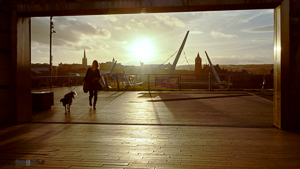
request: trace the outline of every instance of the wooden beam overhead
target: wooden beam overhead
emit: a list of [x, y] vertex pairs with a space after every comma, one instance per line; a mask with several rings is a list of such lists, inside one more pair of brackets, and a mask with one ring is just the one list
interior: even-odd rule
[[282, 0], [46, 0], [16, 0], [12, 1], [8, 0], [3, 0], [3, 3], [7, 4], [13, 7], [20, 16], [28, 16], [32, 17], [41, 16], [57, 16], [80, 15], [90, 15], [113, 14], [121, 14], [144, 13], [152, 13], [175, 12], [209, 11], [224, 10], [236, 10], [259, 9], [273, 9], [281, 4]]

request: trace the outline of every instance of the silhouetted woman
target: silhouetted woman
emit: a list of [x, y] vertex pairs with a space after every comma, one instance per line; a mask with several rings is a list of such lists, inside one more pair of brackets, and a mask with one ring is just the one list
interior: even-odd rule
[[101, 84], [99, 82], [100, 76], [101, 78], [100, 73], [98, 67], [99, 65], [97, 61], [95, 59], [92, 64], [92, 67], [87, 69], [86, 75], [84, 79], [84, 81], [89, 82], [90, 86], [89, 87], [89, 105], [92, 106], [92, 99], [94, 96], [93, 108], [96, 109], [97, 95], [97, 91], [101, 89], [99, 89], [99, 84], [101, 87]]

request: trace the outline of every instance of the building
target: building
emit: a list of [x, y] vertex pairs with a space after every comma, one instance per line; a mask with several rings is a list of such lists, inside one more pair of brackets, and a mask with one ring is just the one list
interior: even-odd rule
[[84, 50], [84, 58], [82, 58], [82, 64], [83, 66], [87, 66], [87, 61], [85, 49]]
[[203, 71], [202, 66], [202, 59], [199, 54], [199, 52], [197, 56], [195, 59], [195, 74], [201, 74], [203, 73], [202, 69]]

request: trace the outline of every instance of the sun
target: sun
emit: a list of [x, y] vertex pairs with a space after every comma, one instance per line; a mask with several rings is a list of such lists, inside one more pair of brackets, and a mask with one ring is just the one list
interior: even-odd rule
[[153, 58], [154, 48], [152, 42], [148, 39], [142, 39], [137, 41], [136, 41], [132, 47], [133, 54], [135, 58], [139, 59], [141, 61], [145, 62], [149, 62], [151, 58], [152, 56]]

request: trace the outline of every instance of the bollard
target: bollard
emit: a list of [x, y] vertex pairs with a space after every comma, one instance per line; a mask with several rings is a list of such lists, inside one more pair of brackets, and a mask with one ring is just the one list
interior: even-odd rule
[[148, 91], [150, 91], [150, 86], [149, 73], [148, 76]]
[[120, 90], [119, 86], [118, 75], [116, 75], [117, 85], [118, 92]]
[[181, 90], [181, 76], [180, 74], [179, 81], [180, 87], [179, 85], [180, 88], [180, 92]]
[[209, 71], [209, 90], [212, 90], [211, 81], [211, 75]]
[[230, 74], [228, 77], [228, 90], [230, 90]]
[[104, 76], [104, 79], [106, 84], [107, 92], [109, 89], [107, 81], [107, 76]]

